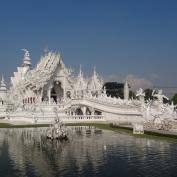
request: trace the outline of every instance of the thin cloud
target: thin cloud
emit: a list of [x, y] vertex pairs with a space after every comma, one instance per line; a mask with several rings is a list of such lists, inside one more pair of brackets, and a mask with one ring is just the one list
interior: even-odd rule
[[132, 90], [134, 91], [140, 88], [146, 89], [147, 88], [152, 88], [153, 86], [152, 82], [144, 78], [139, 77], [135, 75], [130, 74], [125, 77], [125, 78], [131, 87]]
[[147, 88], [152, 88], [153, 86], [152, 82], [147, 79], [140, 77], [137, 76], [132, 74], [127, 74], [129, 75], [122, 77], [124, 76], [116, 75], [111, 75], [104, 77], [104, 81], [107, 82], [123, 82], [127, 81], [131, 88], [131, 90], [135, 91], [140, 88], [146, 89]]

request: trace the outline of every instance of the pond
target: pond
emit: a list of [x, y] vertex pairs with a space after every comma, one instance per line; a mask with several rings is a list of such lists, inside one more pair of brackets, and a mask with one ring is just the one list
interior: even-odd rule
[[5, 129], [0, 129], [0, 177], [72, 177], [82, 176], [89, 177], [93, 176], [98, 177], [139, 177], [143, 176], [150, 177], [177, 177], [177, 143], [159, 139], [139, 138], [133, 136], [125, 133], [117, 133], [112, 131], [95, 129], [94, 127], [69, 127], [69, 140], [61, 142], [56, 140], [52, 141], [44, 137], [46, 128]]

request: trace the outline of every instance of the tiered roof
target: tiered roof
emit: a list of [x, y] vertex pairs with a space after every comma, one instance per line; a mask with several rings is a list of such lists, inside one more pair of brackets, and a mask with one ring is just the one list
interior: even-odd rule
[[87, 88], [87, 83], [85, 79], [84, 78], [81, 66], [80, 64], [80, 69], [79, 74], [76, 80], [76, 82], [74, 86], [75, 91], [86, 90]]
[[95, 67], [94, 68], [93, 74], [89, 82], [88, 83], [88, 88], [87, 86], [88, 90], [94, 91], [98, 91], [102, 89], [103, 85], [103, 81], [99, 75], [97, 73]]

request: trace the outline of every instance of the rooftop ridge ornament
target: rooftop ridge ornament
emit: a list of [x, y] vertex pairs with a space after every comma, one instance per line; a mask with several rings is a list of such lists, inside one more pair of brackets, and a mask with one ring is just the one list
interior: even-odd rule
[[49, 52], [49, 50], [47, 46], [44, 48], [44, 55], [47, 55]]
[[97, 66], [94, 66], [93, 71], [93, 76], [95, 80], [97, 76], [96, 67]]
[[29, 51], [26, 49], [22, 49], [20, 50], [24, 51], [23, 65], [21, 66], [26, 66], [31, 67], [31, 61]]
[[95, 74], [96, 74], [96, 67], [95, 65], [93, 69]]
[[0, 90], [6, 90], [6, 86], [5, 81], [3, 75], [2, 76], [0, 83]]
[[80, 63], [80, 67], [79, 76], [82, 77], [83, 77], [82, 66]]
[[2, 73], [1, 82], [2, 83], [4, 83], [4, 78]]

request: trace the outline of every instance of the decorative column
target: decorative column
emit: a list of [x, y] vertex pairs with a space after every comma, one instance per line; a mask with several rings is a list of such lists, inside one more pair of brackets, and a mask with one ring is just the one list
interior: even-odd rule
[[126, 81], [124, 85], [124, 100], [128, 100], [129, 98], [129, 89], [127, 81]]
[[82, 107], [81, 108], [81, 109], [83, 113], [83, 115], [86, 115], [86, 107], [84, 106]]
[[90, 111], [91, 111], [91, 115], [95, 116], [94, 115], [94, 111], [95, 112], [94, 108], [91, 108]]

